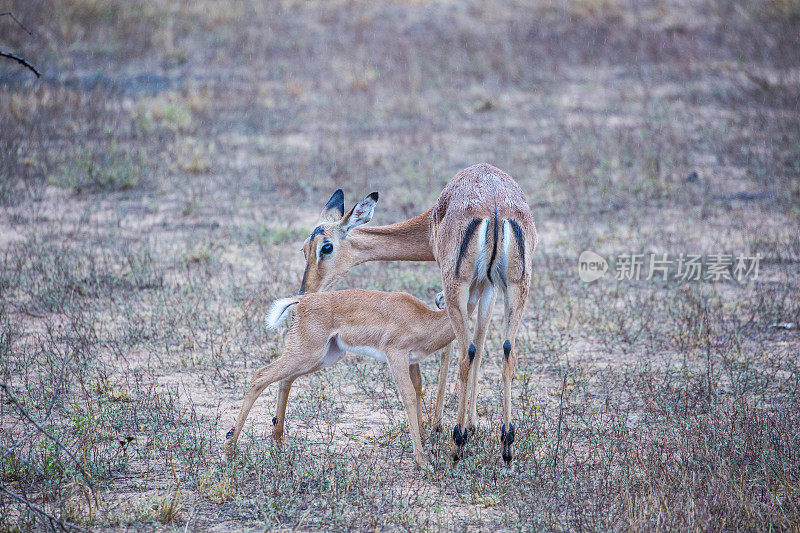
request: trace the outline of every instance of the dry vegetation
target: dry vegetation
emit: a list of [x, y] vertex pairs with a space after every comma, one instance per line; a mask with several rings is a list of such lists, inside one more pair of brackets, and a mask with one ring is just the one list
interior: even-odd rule
[[[795, 0], [497, 2], [155, 2], [68, 0], [56, 2], [0, 0], [0, 11], [13, 10], [34, 36], [0, 17], [0, 47], [25, 56], [42, 70], [41, 80], [12, 62], [0, 62], [0, 495], [0, 531], [35, 530], [72, 524], [88, 528], [509, 529], [529, 530], [688, 529], [797, 530], [800, 525], [800, 297], [800, 4]], [[234, 464], [220, 462], [220, 449], [253, 369], [277, 356], [283, 339], [262, 330], [267, 302], [297, 290], [302, 262], [299, 246], [331, 191], [343, 186], [349, 202], [374, 189], [382, 192], [374, 224], [398, 221], [431, 206], [443, 184], [459, 169], [483, 160], [515, 175], [528, 195], [541, 234], [531, 295], [518, 344], [524, 352], [516, 384], [517, 460], [514, 477], [502, 476], [497, 430], [500, 420], [499, 339], [492, 328], [479, 407], [481, 425], [458, 469], [448, 470], [448, 433], [428, 435], [426, 445], [436, 456], [436, 474], [422, 477], [414, 467], [401, 405], [385, 367], [360, 357], [296, 383], [289, 405], [286, 443], [279, 450], [269, 438], [275, 391], [255, 406]], [[577, 255], [587, 248], [609, 255], [622, 252], [763, 254], [759, 279], [745, 283], [578, 282]], [[358, 266], [345, 285], [409, 292], [431, 302], [441, 283], [434, 265], [405, 263]], [[437, 363], [423, 364], [430, 408]], [[446, 418], [455, 410], [452, 370]]]

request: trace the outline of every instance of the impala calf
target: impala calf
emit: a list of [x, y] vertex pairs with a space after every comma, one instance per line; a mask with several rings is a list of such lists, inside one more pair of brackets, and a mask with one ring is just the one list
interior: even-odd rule
[[[400, 224], [375, 228], [362, 227], [372, 218], [379, 195], [374, 191], [356, 204], [345, 214], [343, 193], [341, 189], [334, 192], [321, 211], [317, 224], [302, 246], [306, 264], [298, 294], [328, 290], [338, 280], [344, 276], [352, 265], [375, 260], [409, 260], [430, 261], [434, 259], [429, 249], [427, 234], [429, 226], [425, 217], [421, 216]], [[439, 376], [433, 422], [434, 429], [441, 429], [441, 424], [449, 363], [451, 355], [452, 344], [441, 350]]]
[[388, 364], [407, 413], [415, 460], [423, 469], [430, 470], [430, 465], [423, 451], [420, 432], [422, 384], [419, 363], [431, 354], [452, 342], [454, 337], [446, 311], [431, 309], [418, 299], [406, 293], [392, 293], [356, 289], [314, 293], [276, 300], [268, 314], [267, 326], [274, 329], [293, 309], [283, 354], [270, 364], [255, 371], [234, 427], [226, 436], [225, 454], [230, 456], [250, 410], [256, 400], [268, 385], [280, 381], [277, 412], [273, 422], [273, 439], [282, 438], [288, 394], [293, 381], [299, 377], [331, 366], [343, 358], [346, 352], [369, 355]]

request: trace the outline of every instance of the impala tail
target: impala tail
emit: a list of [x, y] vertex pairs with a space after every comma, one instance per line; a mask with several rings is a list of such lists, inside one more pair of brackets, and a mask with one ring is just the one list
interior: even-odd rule
[[522, 265], [523, 276], [525, 272], [525, 239], [522, 228], [516, 220], [508, 218], [504, 219], [499, 217], [496, 209], [491, 218], [473, 218], [467, 226], [464, 232], [456, 264], [456, 274], [458, 276], [462, 261], [466, 255], [472, 239], [477, 239], [478, 247], [474, 262], [473, 273], [473, 279], [481, 280], [486, 279], [492, 284], [498, 284], [505, 288], [507, 284], [507, 276], [509, 261], [513, 254], [518, 254]]
[[509, 261], [515, 254], [519, 254], [519, 259], [522, 265], [522, 276], [524, 276], [526, 271], [525, 238], [523, 231], [519, 223], [513, 219], [502, 219], [498, 224], [501, 229], [500, 234], [501, 238], [495, 260], [490, 264], [489, 277], [490, 280], [498, 281], [504, 287], [508, 285], [507, 278]]
[[275, 329], [287, 318], [292, 307], [299, 303], [300, 297], [295, 296], [295, 297], [282, 298], [274, 301], [268, 313], [266, 320], [266, 327], [269, 329]]

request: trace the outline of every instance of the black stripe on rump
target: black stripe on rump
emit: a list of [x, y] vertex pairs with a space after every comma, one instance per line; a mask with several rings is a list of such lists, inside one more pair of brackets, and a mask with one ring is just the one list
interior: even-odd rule
[[482, 219], [476, 217], [471, 220], [466, 229], [463, 235], [456, 264], [455, 271], [456, 276], [458, 276], [461, 263], [465, 255], [472, 237], [479, 224], [482, 222]]
[[526, 269], [525, 252], [525, 240], [523, 231], [520, 225], [516, 221], [512, 219], [507, 219], [511, 225], [515, 240], [519, 249], [521, 259], [523, 267], [522, 270], [522, 276], [524, 277]]

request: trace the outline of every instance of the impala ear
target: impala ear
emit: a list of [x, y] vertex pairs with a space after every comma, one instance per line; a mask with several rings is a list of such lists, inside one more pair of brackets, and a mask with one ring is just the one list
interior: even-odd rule
[[337, 221], [344, 215], [344, 195], [342, 189], [337, 189], [332, 195], [321, 211], [318, 222], [318, 224]]
[[341, 219], [339, 225], [345, 236], [354, 228], [364, 224], [370, 221], [373, 215], [375, 206], [378, 200], [379, 196], [378, 192], [373, 192], [358, 203]]

